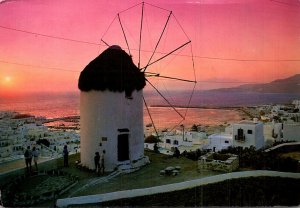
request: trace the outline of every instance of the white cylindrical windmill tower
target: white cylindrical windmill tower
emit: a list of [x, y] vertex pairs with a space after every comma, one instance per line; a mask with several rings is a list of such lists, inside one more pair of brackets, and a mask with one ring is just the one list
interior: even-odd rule
[[130, 56], [118, 46], [111, 46], [87, 65], [80, 74], [78, 86], [80, 90], [80, 125], [81, 147], [81, 164], [91, 169], [95, 169], [94, 160], [95, 152], [101, 153], [105, 150], [104, 158], [105, 170], [110, 172], [125, 163], [131, 167], [136, 167], [144, 164], [147, 160], [144, 156], [144, 142], [143, 119], [143, 89], [145, 85], [145, 75], [134, 64]]

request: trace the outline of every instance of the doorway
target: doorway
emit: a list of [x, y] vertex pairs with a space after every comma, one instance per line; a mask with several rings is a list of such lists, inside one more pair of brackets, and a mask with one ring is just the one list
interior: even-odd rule
[[129, 160], [129, 134], [122, 134], [118, 135], [118, 161], [122, 161]]

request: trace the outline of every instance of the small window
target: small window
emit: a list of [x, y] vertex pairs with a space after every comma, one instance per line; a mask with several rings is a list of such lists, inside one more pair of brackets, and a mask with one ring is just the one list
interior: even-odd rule
[[252, 134], [252, 130], [248, 130], [247, 132], [248, 134]]
[[174, 145], [178, 145], [178, 141], [176, 140], [174, 140], [173, 143]]
[[166, 139], [166, 143], [170, 143], [169, 144], [171, 143], [170, 139]]
[[225, 143], [228, 144], [230, 142], [226, 140], [225, 139]]
[[102, 137], [102, 141], [107, 141], [107, 137]]

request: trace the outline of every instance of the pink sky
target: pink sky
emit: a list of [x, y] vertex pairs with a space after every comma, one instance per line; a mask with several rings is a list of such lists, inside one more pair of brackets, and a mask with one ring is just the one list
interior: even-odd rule
[[[172, 11], [182, 26], [192, 42], [197, 80], [201, 82], [197, 83], [197, 89], [203, 89], [242, 84], [242, 82], [268, 82], [275, 79], [288, 77], [300, 72], [300, 2], [296, 0], [280, 0], [276, 2], [267, 0], [154, 0], [149, 3]], [[1, 26], [64, 38], [99, 43], [102, 36], [117, 13], [141, 1], [100, 0], [78, 1], [72, 0], [1, 0], [0, 5], [0, 94], [30, 91], [76, 91], [78, 77], [81, 70], [106, 47], [44, 37], [2, 28]], [[166, 19], [168, 12], [161, 10], [149, 9], [147, 20], [148, 26], [144, 23], [144, 40], [149, 43], [144, 43], [144, 49], [152, 49], [154, 44], [148, 41], [155, 42]], [[191, 79], [191, 61], [181, 56], [165, 60], [151, 70], [164, 71], [168, 75]], [[177, 47], [187, 39], [173, 19], [158, 51], [166, 52]], [[139, 28], [134, 26], [140, 22], [140, 6], [129, 11], [122, 16], [126, 28], [136, 28], [131, 32], [136, 33]], [[107, 34], [111, 39], [123, 41], [122, 33], [116, 34], [113, 28]], [[202, 57], [248, 60], [269, 60], [267, 61], [242, 61], [207, 59]], [[138, 46], [138, 40], [128, 35], [134, 49]], [[186, 48], [180, 53], [187, 56], [190, 52], [190, 48]], [[234, 82], [227, 84], [221, 84], [215, 82]], [[28, 66], [24, 65], [44, 66], [48, 68]], [[50, 68], [58, 68], [63, 70], [48, 69]], [[157, 22], [162, 23], [156, 27]], [[18, 63], [25, 65], [11, 64]]]

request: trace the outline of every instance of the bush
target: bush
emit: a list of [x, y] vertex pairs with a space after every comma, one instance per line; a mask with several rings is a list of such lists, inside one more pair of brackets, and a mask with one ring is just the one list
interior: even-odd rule
[[239, 166], [242, 168], [264, 169], [271, 170], [282, 171], [293, 172], [297, 172], [297, 167], [298, 161], [291, 158], [283, 158], [278, 155], [276, 151], [270, 152], [264, 152], [260, 150], [255, 150], [254, 146], [249, 148], [235, 147], [230, 147], [226, 150], [223, 150], [219, 153], [228, 153], [235, 154], [239, 156]]
[[145, 143], [157, 143], [162, 141], [156, 136], [152, 135], [151, 135], [147, 137], [146, 136]]
[[195, 161], [199, 159], [199, 157], [206, 154], [207, 152], [208, 154], [208, 150], [202, 150], [198, 149], [195, 151], [191, 151], [189, 152], [185, 151], [181, 154], [187, 158]]
[[192, 128], [191, 126], [191, 131], [199, 132], [197, 131], [199, 130], [197, 125], [195, 124], [193, 124]]
[[50, 146], [50, 142], [46, 139], [39, 139], [37, 142], [38, 145], [42, 144], [48, 147]]
[[222, 154], [214, 153], [213, 156], [214, 161], [215, 160], [225, 161], [231, 156]]

